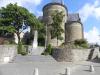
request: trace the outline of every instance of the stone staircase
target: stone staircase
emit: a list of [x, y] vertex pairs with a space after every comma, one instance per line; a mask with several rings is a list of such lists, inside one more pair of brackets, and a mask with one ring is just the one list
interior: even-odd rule
[[46, 56], [42, 55], [30, 55], [24, 56], [18, 55], [16, 56], [15, 56], [12, 62], [14, 63], [27, 62], [56, 62], [56, 60], [52, 57], [50, 55]]
[[29, 54], [27, 55], [41, 55], [41, 53], [43, 53], [45, 49], [43, 48], [45, 47], [40, 47], [34, 48], [33, 49], [31, 45], [29, 49], [28, 48]]

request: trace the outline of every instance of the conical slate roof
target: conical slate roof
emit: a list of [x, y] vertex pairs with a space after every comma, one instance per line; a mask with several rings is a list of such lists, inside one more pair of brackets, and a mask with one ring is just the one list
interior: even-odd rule
[[78, 13], [73, 13], [75, 14], [68, 14], [68, 22], [75, 21], [80, 21], [80, 18]]

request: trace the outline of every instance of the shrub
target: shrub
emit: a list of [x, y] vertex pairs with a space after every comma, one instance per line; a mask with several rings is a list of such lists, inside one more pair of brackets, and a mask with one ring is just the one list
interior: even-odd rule
[[21, 54], [22, 48], [22, 42], [19, 42], [17, 48], [17, 53], [20, 54]]
[[7, 40], [6, 39], [3, 43], [3, 44], [8, 45], [11, 43]]
[[47, 47], [46, 52], [50, 54], [51, 54], [52, 47], [51, 49], [51, 45], [50, 43]]
[[46, 49], [41, 55], [52, 55], [52, 49], [53, 51], [51, 44], [49, 44]]
[[83, 44], [87, 44], [87, 41], [84, 39], [78, 39], [80, 40], [75, 40], [74, 44], [77, 45]]
[[86, 44], [81, 44], [81, 47], [86, 48], [90, 47]]
[[74, 44], [77, 48], [78, 46], [84, 48], [88, 48], [89, 46], [87, 40], [83, 39], [79, 39], [81, 40], [76, 40], [75, 39]]
[[28, 53], [27, 48], [28, 46], [27, 45], [25, 46], [22, 45], [22, 42], [19, 42], [18, 45], [18, 49], [17, 50], [18, 54], [25, 55], [29, 54]]
[[44, 52], [40, 55], [49, 55], [49, 53], [45, 52]]
[[27, 52], [23, 50], [23, 52], [22, 50], [20, 54], [24, 56], [25, 55], [27, 55]]
[[16, 44], [14, 40], [9, 40], [9, 44]]

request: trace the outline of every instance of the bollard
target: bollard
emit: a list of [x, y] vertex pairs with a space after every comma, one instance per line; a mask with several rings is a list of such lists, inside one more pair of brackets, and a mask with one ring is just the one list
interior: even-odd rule
[[90, 72], [94, 72], [94, 66], [92, 65], [90, 65]]
[[39, 75], [38, 68], [35, 68], [34, 70], [34, 74], [32, 75]]
[[67, 67], [65, 73], [65, 75], [70, 75], [70, 69], [71, 68]]

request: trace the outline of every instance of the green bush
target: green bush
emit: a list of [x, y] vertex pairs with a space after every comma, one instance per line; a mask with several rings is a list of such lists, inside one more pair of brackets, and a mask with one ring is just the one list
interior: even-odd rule
[[17, 49], [18, 54], [25, 55], [29, 54], [28, 53], [28, 49], [27, 51], [28, 46], [26, 45], [27, 46], [23, 46], [21, 42], [19, 43], [18, 44], [18, 51]]
[[74, 44], [77, 45], [83, 44], [87, 44], [88, 43], [87, 40], [83, 39], [78, 39], [80, 40], [75, 40]]
[[16, 43], [12, 40], [4, 40], [3, 44], [6, 45], [14, 44]]
[[52, 55], [52, 49], [53, 51], [51, 44], [49, 44], [46, 49], [41, 55]]
[[8, 40], [6, 40], [2, 43], [5, 45], [9, 45], [10, 44]]
[[9, 43], [12, 44], [16, 44], [14, 40], [10, 40]]
[[51, 45], [50, 43], [47, 47], [46, 52], [50, 54], [51, 54], [52, 47], [51, 49]]
[[86, 44], [81, 44], [81, 47], [86, 48], [90, 47]]
[[49, 53], [45, 52], [44, 52], [40, 55], [49, 55]]
[[27, 55], [27, 52], [25, 51], [21, 51], [21, 53], [20, 54], [24, 56], [25, 55]]
[[21, 54], [22, 48], [22, 42], [19, 42], [17, 48], [17, 53], [20, 54]]
[[83, 39], [79, 39], [81, 40], [75, 40], [74, 43], [75, 46], [80, 48], [80, 47], [84, 48], [88, 48], [89, 46], [87, 40]]

